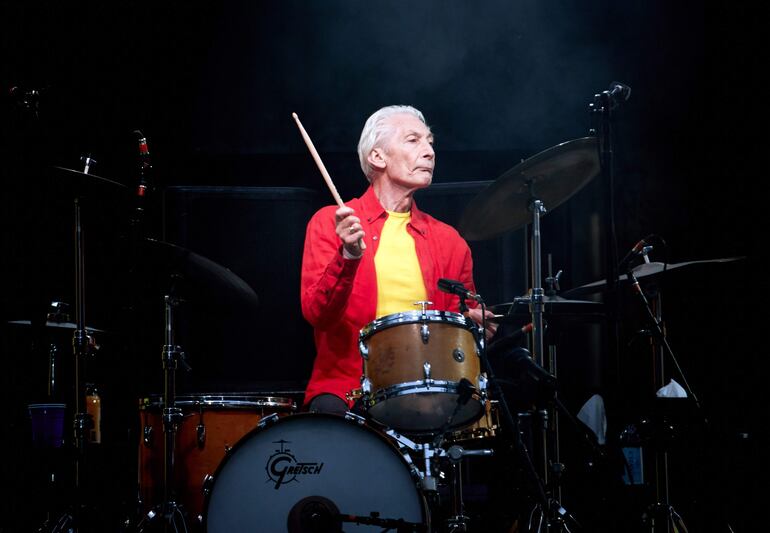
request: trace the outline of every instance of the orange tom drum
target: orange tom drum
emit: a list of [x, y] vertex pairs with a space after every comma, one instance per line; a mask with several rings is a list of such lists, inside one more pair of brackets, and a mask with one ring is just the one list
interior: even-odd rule
[[[181, 409], [183, 417], [177, 427], [175, 454], [175, 474], [171, 486], [177, 503], [181, 504], [191, 519], [199, 521], [203, 512], [204, 493], [203, 488], [206, 477], [213, 474], [233, 446], [244, 436], [257, 426], [262, 418], [274, 413], [283, 416], [292, 414], [297, 407], [291, 399], [280, 397], [239, 394], [204, 394], [196, 395], [176, 396], [176, 407]], [[157, 395], [141, 399], [139, 404], [141, 431], [139, 447], [139, 485], [145, 512], [163, 502], [163, 465], [164, 461], [163, 396]]]
[[472, 321], [460, 314], [445, 311], [425, 310], [396, 313], [379, 318], [362, 329], [359, 336], [359, 347], [363, 360], [362, 393], [368, 415], [381, 424], [405, 433], [423, 434], [445, 429], [457, 429], [472, 423], [482, 415], [487, 381], [480, 371], [478, 332]]

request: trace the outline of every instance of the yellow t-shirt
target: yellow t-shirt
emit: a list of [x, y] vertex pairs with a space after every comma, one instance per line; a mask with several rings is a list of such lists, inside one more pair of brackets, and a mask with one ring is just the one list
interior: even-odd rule
[[407, 225], [411, 219], [411, 213], [388, 212], [388, 217], [383, 226], [377, 251], [374, 258], [377, 282], [377, 307], [376, 314], [377, 318], [391, 314], [419, 309], [414, 302], [427, 300], [427, 294], [417, 256], [413, 237], [407, 231]]

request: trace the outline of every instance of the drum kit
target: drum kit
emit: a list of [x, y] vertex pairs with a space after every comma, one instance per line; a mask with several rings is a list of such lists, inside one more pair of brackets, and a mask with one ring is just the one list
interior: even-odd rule
[[[178, 432], [180, 456], [194, 464], [174, 478], [173, 484], [184, 486], [187, 514], [197, 515], [197, 522], [210, 533], [260, 530], [300, 532], [323, 531], [473, 531], [475, 526], [466, 509], [463, 493], [463, 460], [468, 457], [489, 458], [510, 447], [523, 462], [543, 504], [553, 508], [565, 526], [571, 515], [547, 496], [542, 474], [537, 472], [526, 448], [536, 440], [532, 435], [523, 440], [519, 420], [533, 417], [529, 411], [511, 414], [486, 355], [487, 345], [477, 326], [462, 313], [428, 309], [430, 302], [416, 302], [421, 309], [380, 317], [361, 329], [358, 342], [362, 361], [361, 388], [348, 392], [357, 405], [343, 417], [318, 413], [295, 413], [289, 403], [248, 421], [252, 431], [216, 435], [219, 452], [209, 461], [182, 451], [201, 446], [202, 419], [212, 417], [208, 410], [226, 398], [188, 400], [192, 422]], [[599, 168], [595, 141], [587, 138], [560, 145], [517, 166], [495, 183], [495, 190], [483, 194], [473, 202], [499, 202], [502, 194], [513, 200], [532, 197], [538, 189], [556, 206], [592, 179]], [[536, 290], [529, 297], [493, 307], [497, 321], [514, 323], [525, 315], [519, 305], [537, 307], [539, 314], [566, 311], [600, 313], [595, 302], [566, 300], [555, 296], [539, 297]], [[499, 216], [467, 224], [464, 229], [478, 239], [515, 228]], [[553, 377], [525, 351], [520, 358], [531, 374], [555, 391]], [[144, 436], [160, 433], [156, 405], [155, 423], [146, 422]], [[142, 470], [145, 486], [158, 477], [156, 467]], [[506, 343], [491, 344], [490, 352], [507, 350]], [[182, 478], [192, 472], [198, 477], [184, 485]], [[545, 212], [534, 210], [535, 222]], [[499, 444], [508, 436], [508, 445]]]
[[[361, 388], [349, 393], [360, 408], [343, 416], [298, 412], [295, 400], [277, 395], [226, 393], [176, 394], [176, 371], [188, 365], [175, 336], [175, 310], [182, 300], [180, 285], [195, 285], [220, 297], [223, 304], [236, 300], [258, 306], [257, 294], [242, 279], [216, 262], [171, 243], [141, 237], [136, 251], [168, 282], [163, 301], [165, 316], [162, 353], [163, 393], [139, 399], [138, 514], [125, 521], [125, 528], [134, 531], [181, 531], [202, 529], [210, 533], [235, 533], [241, 531], [287, 531], [293, 533], [353, 531], [475, 531], [476, 524], [467, 511], [463, 492], [466, 458], [474, 457], [489, 461], [499, 455], [513, 454], [531, 489], [534, 509], [528, 525], [511, 526], [508, 530], [569, 531], [578, 524], [559, 501], [553, 422], [564, 409], [557, 397], [554, 362], [544, 354], [544, 329], [564, 316], [598, 322], [606, 316], [602, 304], [588, 300], [568, 299], [602, 291], [607, 281], [599, 281], [556, 295], [552, 276], [545, 291], [541, 277], [540, 220], [544, 214], [567, 200], [600, 173], [598, 139], [590, 136], [558, 145], [514, 166], [471, 201], [460, 223], [460, 232], [469, 240], [486, 239], [527, 225], [531, 233], [532, 287], [527, 295], [492, 307], [495, 322], [522, 327], [488, 345], [477, 327], [461, 313], [429, 309], [430, 302], [417, 302], [421, 309], [378, 318], [361, 329], [358, 341], [362, 365]], [[95, 419], [85, 406], [85, 384], [80, 366], [90, 353], [95, 329], [85, 326], [82, 195], [75, 196], [76, 272], [75, 322], [57, 318], [48, 325], [72, 330], [75, 365], [73, 419], [76, 473], [88, 457], [87, 437]], [[489, 356], [504, 352], [542, 394], [525, 399], [530, 409], [511, 406]], [[58, 168], [58, 176], [92, 187], [127, 188], [90, 173], [90, 159], [82, 171]], [[84, 506], [78, 504], [64, 518], [47, 522], [40, 531], [78, 531]], [[663, 264], [647, 262], [627, 274], [642, 278], [695, 263]], [[135, 198], [142, 201], [148, 185], [143, 179]], [[140, 223], [143, 205], [137, 202], [134, 221]], [[542, 433], [536, 434], [533, 418], [541, 418]], [[75, 476], [74, 494], [80, 494], [81, 477]], [[145, 141], [142, 170], [149, 171]]]

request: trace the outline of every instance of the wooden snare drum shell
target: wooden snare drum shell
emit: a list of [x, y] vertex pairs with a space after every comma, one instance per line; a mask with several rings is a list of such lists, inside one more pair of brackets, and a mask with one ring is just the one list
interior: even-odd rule
[[372, 392], [382, 391], [399, 384], [425, 380], [425, 362], [430, 363], [430, 378], [436, 381], [458, 382], [463, 378], [467, 379], [479, 389], [480, 363], [474, 335], [470, 330], [455, 324], [431, 321], [427, 323], [429, 334], [428, 341], [423, 343], [422, 330], [423, 324], [418, 322], [393, 325], [374, 333], [365, 342], [368, 348], [368, 356], [364, 361], [364, 374], [370, 380]]
[[359, 346], [363, 360], [362, 391], [367, 414], [380, 424], [413, 435], [430, 435], [437, 431], [460, 428], [474, 421], [482, 414], [483, 406], [481, 401], [485, 393], [485, 380], [481, 377], [476, 330], [472, 322], [460, 314], [444, 311], [427, 310], [398, 313], [379, 318], [362, 329], [359, 338]]

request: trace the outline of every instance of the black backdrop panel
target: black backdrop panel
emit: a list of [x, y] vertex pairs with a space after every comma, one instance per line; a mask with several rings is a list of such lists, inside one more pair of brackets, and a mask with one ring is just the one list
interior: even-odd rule
[[212, 304], [210, 300], [191, 298], [182, 305], [178, 314], [178, 341], [183, 347], [192, 370], [179, 376], [179, 389], [195, 392], [302, 389], [310, 374], [314, 353], [311, 329], [301, 315], [299, 288], [301, 262], [306, 222], [320, 205], [319, 195], [312, 190], [296, 188], [218, 187], [194, 187], [181, 186], [167, 188], [164, 200], [164, 239], [201, 255], [227, 268], [251, 286], [258, 296], [259, 304], [256, 309], [233, 302], [233, 305]]

